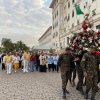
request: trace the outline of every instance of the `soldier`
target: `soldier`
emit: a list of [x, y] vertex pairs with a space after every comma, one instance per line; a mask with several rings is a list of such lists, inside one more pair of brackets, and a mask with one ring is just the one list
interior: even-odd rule
[[70, 66], [70, 79], [69, 77], [70, 84], [73, 88], [75, 85], [76, 72], [75, 64], [74, 59], [75, 59], [74, 56], [75, 58], [74, 52], [75, 51], [71, 50], [71, 57], [72, 55], [71, 59], [72, 58]]
[[79, 51], [79, 50], [77, 50], [75, 55], [75, 59], [74, 59], [77, 72], [78, 76], [78, 82], [76, 87], [76, 91], [77, 90], [83, 95], [84, 95], [83, 86], [83, 81], [84, 77], [82, 67], [81, 69], [80, 63], [83, 55], [82, 51], [80, 54]]
[[63, 92], [63, 96], [64, 100], [66, 97], [66, 93], [69, 94], [69, 93], [66, 88], [68, 81], [68, 80], [70, 76], [70, 66], [71, 58], [70, 49], [71, 48], [67, 47], [64, 53], [60, 55], [60, 56], [58, 60], [58, 66], [60, 67], [61, 71], [62, 85]]
[[97, 58], [95, 54], [95, 49], [90, 49], [88, 53], [84, 54], [81, 62], [81, 67], [82, 65], [84, 75], [86, 79], [86, 86], [85, 99], [88, 99], [88, 94], [90, 90], [91, 88], [92, 90], [92, 95], [91, 100], [95, 100], [95, 96], [98, 89], [97, 82], [98, 84], [98, 78], [96, 69], [97, 65]]

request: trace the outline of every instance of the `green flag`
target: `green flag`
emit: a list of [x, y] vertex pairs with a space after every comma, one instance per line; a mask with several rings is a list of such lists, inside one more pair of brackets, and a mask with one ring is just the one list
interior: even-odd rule
[[76, 3], [75, 6], [75, 7], [77, 15], [84, 14], [80, 8]]

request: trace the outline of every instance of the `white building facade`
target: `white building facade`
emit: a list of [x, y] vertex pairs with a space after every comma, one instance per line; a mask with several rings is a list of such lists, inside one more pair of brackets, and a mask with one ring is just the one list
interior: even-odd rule
[[[52, 0], [50, 7], [51, 9], [52, 7], [52, 24], [53, 30], [52, 28], [52, 33], [55, 38], [52, 40], [52, 44], [53, 43], [57, 44], [55, 46], [56, 49], [60, 48], [58, 49], [64, 48], [69, 45], [69, 41], [71, 37], [72, 37], [74, 33], [81, 31], [82, 31], [82, 26], [81, 28], [82, 24], [81, 26], [83, 19], [84, 21], [84, 15], [77, 15], [76, 12], [74, 4], [75, 6], [75, 4], [79, 5], [82, 11], [85, 12], [86, 9], [88, 8], [90, 14], [89, 18], [91, 23], [92, 21], [93, 25], [93, 28], [95, 31], [100, 30], [100, 8], [99, 10], [100, 4], [100, 0]], [[55, 24], [57, 23], [58, 25]], [[58, 35], [55, 34], [57, 33]]]
[[38, 42], [39, 40], [39, 44], [38, 49], [51, 49], [52, 48], [53, 50], [52, 43], [52, 27], [51, 25], [39, 39]]
[[64, 0], [53, 0], [50, 6], [51, 9], [52, 7], [52, 25], [53, 29], [52, 27], [52, 33], [53, 39], [52, 40], [52, 44], [55, 49], [60, 49], [62, 44], [60, 42], [60, 33], [62, 33], [62, 30], [63, 28], [61, 24], [63, 23], [63, 15], [62, 17], [63, 13], [63, 5], [64, 1], [63, 3]]

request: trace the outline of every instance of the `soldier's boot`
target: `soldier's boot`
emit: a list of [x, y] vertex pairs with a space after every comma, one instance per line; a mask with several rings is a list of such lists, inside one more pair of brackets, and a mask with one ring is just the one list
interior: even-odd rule
[[65, 93], [66, 92], [68, 94], [70, 94], [68, 90], [66, 89]]
[[81, 91], [80, 89], [80, 92], [83, 96], [84, 94], [83, 88]]
[[79, 94], [84, 95], [84, 92], [82, 87], [81, 89], [76, 89], [81, 93]]
[[78, 90], [83, 96], [84, 94], [83, 88], [79, 88], [77, 85], [76, 90]]
[[95, 97], [91, 97], [91, 100], [96, 100]]
[[96, 93], [93, 93], [91, 99], [91, 100], [95, 100], [95, 97]]
[[85, 94], [84, 97], [86, 100], [88, 99], [88, 94]]
[[84, 93], [84, 98], [87, 99], [88, 99], [88, 92], [90, 92], [86, 90], [85, 95]]
[[66, 89], [63, 89], [63, 99], [66, 99]]
[[97, 85], [96, 90], [97, 93], [100, 89]]

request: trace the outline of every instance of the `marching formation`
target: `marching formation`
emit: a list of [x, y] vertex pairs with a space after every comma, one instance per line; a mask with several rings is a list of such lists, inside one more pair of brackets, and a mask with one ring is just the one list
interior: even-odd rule
[[[58, 62], [58, 67], [59, 65], [61, 70], [62, 86], [63, 94], [63, 98], [66, 98], [66, 94], [69, 94], [69, 91], [65, 88], [67, 88], [68, 79], [73, 87], [75, 85], [76, 71], [78, 75], [78, 82], [76, 87], [76, 91], [77, 90], [83, 95], [84, 95], [85, 100], [86, 99], [88, 99], [88, 94], [90, 91], [90, 89], [92, 89], [91, 100], [95, 100], [95, 96], [96, 94], [99, 90], [98, 84], [100, 81], [100, 55], [96, 55], [96, 49], [94, 48], [89, 48], [89, 50], [88, 51], [84, 51], [83, 54], [81, 51], [81, 54], [78, 50], [74, 51], [72, 50], [68, 47], [67, 47], [64, 53], [60, 55]], [[86, 91], [83, 90], [83, 86], [86, 86]]]

